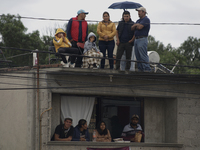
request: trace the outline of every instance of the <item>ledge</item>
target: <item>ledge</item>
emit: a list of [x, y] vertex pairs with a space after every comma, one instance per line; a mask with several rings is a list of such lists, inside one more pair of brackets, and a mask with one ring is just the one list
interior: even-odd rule
[[122, 146], [139, 147], [167, 147], [182, 148], [183, 146], [183, 144], [171, 143], [133, 143], [135, 142], [129, 143], [123, 143], [107, 142], [82, 142], [78, 141], [80, 142], [71, 141], [67, 142], [57, 141], [51, 141], [46, 144], [49, 146], [87, 146], [91, 147], [91, 146], [95, 148], [95, 146], [100, 146], [104, 147], [108, 146], [111, 147], [109, 146], [117, 147]]

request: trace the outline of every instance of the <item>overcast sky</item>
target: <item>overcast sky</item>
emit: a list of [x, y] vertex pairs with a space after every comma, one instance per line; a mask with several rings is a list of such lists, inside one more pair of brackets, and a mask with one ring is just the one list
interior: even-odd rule
[[[69, 0], [58, 0], [60, 1], [52, 0], [0, 0], [0, 14], [8, 14], [16, 15], [18, 14], [22, 17], [48, 18], [51, 19], [64, 19], [68, 20], [72, 17], [75, 17], [79, 9], [83, 9], [89, 12], [86, 18], [86, 20], [102, 21], [102, 12], [107, 11], [110, 13], [111, 21], [120, 21], [123, 11], [122, 9], [107, 9], [111, 4], [115, 2], [122, 2], [119, 0]], [[135, 1], [136, 2], [141, 4], [147, 9], [148, 15], [152, 23], [196, 23], [200, 24], [200, 0], [139, 0]], [[152, 24], [151, 26], [150, 33], [156, 40], [162, 42], [166, 46], [170, 43], [174, 47], [178, 47], [190, 36], [200, 38], [200, 25], [158, 25]], [[46, 21], [26, 19], [21, 19], [28, 31], [26, 32], [31, 32], [35, 30], [39, 30], [41, 34], [45, 34], [47, 28], [62, 27], [68, 21]], [[130, 11], [132, 20], [135, 21], [139, 18], [136, 10], [132, 9], [127, 9]]]

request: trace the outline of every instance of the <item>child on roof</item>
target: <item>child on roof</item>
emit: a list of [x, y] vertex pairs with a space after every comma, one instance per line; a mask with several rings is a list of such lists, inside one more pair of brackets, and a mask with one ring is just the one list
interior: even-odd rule
[[62, 53], [77, 54], [78, 56], [79, 50], [77, 48], [73, 48], [72, 49], [71, 44], [70, 42], [66, 36], [66, 33], [60, 28], [57, 29], [54, 39], [53, 38], [53, 42], [55, 47], [56, 53], [61, 53], [61, 55], [60, 55], [62, 59], [62, 60], [65, 64], [64, 63], [63, 67], [70, 67], [74, 68], [75, 66], [75, 62], [76, 56], [70, 56], [71, 62], [67, 62], [65, 55], [62, 55]]
[[[85, 42], [83, 54], [85, 56], [90, 56], [88, 57], [83, 57], [83, 64], [82, 68], [91, 68], [98, 69], [101, 61], [101, 59], [95, 58], [92, 57], [103, 57], [103, 55], [97, 47], [95, 43], [96, 41], [96, 36], [93, 32], [89, 32], [91, 33], [89, 34], [86, 42]], [[91, 57], [93, 58], [90, 58]]]

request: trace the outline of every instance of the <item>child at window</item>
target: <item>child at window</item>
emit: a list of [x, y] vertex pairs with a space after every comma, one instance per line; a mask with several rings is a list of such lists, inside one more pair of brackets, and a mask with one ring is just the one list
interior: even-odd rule
[[85, 42], [83, 54], [85, 56], [91, 56], [89, 57], [84, 57], [83, 60], [83, 64], [82, 68], [93, 68], [98, 69], [101, 61], [101, 59], [95, 58], [89, 58], [92, 57], [103, 57], [103, 55], [97, 47], [95, 43], [96, 41], [96, 36], [93, 32], [89, 32], [91, 33], [88, 36], [88, 38], [86, 42]]

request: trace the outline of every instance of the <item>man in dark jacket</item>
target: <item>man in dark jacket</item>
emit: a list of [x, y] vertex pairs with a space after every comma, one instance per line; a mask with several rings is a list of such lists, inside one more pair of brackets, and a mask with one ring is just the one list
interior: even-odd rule
[[[131, 30], [131, 26], [135, 23], [131, 20], [130, 12], [128, 11], [124, 11], [122, 17], [122, 21], [120, 21], [117, 28], [117, 32], [116, 36], [117, 40], [117, 46], [118, 46], [116, 58], [116, 70], [120, 69], [120, 60], [125, 50], [126, 52], [126, 60], [131, 60], [132, 47], [134, 43], [134, 32], [135, 31]], [[131, 62], [129, 61], [127, 61], [126, 64], [126, 70], [129, 70]]]
[[73, 136], [74, 129], [72, 125], [72, 118], [70, 117], [66, 118], [65, 117], [64, 124], [61, 124], [56, 127], [55, 132], [52, 138], [51, 137], [51, 141], [71, 141]]

